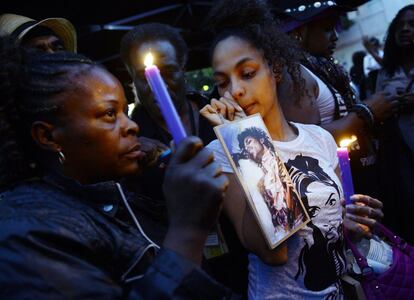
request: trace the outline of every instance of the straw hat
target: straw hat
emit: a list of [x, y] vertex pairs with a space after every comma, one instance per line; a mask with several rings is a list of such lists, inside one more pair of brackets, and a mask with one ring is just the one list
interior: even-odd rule
[[71, 22], [66, 19], [62, 18], [50, 18], [44, 19], [40, 21], [36, 21], [30, 18], [23, 16], [12, 14], [4, 14], [0, 16], [0, 36], [9, 35], [14, 35], [20, 40], [32, 29], [38, 26], [43, 26], [51, 30], [55, 33], [57, 37], [61, 39], [67, 51], [76, 52], [77, 48], [77, 42], [76, 31], [74, 27]]

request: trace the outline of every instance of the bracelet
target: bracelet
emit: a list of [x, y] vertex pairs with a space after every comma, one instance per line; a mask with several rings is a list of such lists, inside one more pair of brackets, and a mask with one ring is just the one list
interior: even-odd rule
[[375, 118], [374, 120], [374, 115], [370, 108], [365, 104], [363, 103], [357, 103], [352, 107], [351, 111], [356, 113], [358, 117], [362, 119], [368, 128], [372, 128], [374, 126]]

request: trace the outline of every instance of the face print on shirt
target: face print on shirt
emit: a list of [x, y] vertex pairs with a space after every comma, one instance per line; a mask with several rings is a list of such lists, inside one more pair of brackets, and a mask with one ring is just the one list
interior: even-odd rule
[[[304, 236], [304, 246], [301, 250], [298, 263], [298, 271], [296, 275], [296, 279], [303, 278], [304, 284], [307, 289], [314, 291], [319, 291], [324, 289], [337, 282], [345, 267], [345, 259], [343, 253], [342, 218], [340, 200], [341, 196], [339, 187], [320, 166], [318, 160], [307, 156], [298, 155], [293, 160], [289, 160], [286, 164], [293, 182], [297, 190], [301, 196], [304, 204], [309, 213], [311, 220], [307, 225], [312, 231], [312, 235]], [[335, 299], [335, 294], [331, 296]]]

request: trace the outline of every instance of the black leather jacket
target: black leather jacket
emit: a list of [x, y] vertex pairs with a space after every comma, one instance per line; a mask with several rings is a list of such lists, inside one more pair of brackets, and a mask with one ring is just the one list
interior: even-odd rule
[[228, 299], [232, 297], [231, 292], [208, 277], [200, 268], [171, 250], [165, 249], [159, 250], [138, 228], [125, 208], [115, 182], [106, 182], [87, 186], [83, 186], [72, 180], [56, 175], [48, 175], [42, 179], [24, 183], [0, 194], [0, 299]]

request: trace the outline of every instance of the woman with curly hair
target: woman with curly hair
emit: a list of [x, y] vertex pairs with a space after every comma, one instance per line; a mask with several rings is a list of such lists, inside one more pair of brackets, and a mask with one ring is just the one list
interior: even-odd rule
[[[223, 118], [229, 121], [257, 113], [261, 115], [273, 141], [272, 142], [284, 163], [311, 217], [311, 222], [275, 249], [270, 249], [239, 185], [228, 160], [218, 140], [209, 143], [208, 148], [214, 150], [216, 160], [220, 162], [224, 172], [228, 173], [230, 184], [224, 203], [224, 210], [231, 220], [239, 238], [243, 245], [249, 252], [249, 283], [248, 294], [250, 299], [296, 299], [301, 298], [312, 299], [339, 299], [343, 297], [339, 278], [345, 271], [346, 265], [342, 246], [343, 238], [343, 222], [341, 201], [343, 197], [341, 183], [337, 174], [338, 160], [336, 156], [336, 144], [331, 135], [319, 126], [287, 122], [280, 105], [278, 95], [278, 86], [284, 69], [293, 79], [295, 88], [303, 90], [299, 69], [299, 51], [296, 44], [279, 30], [267, 6], [262, 1], [246, 0], [229, 0], [219, 2], [210, 14], [209, 20], [218, 35], [212, 47], [212, 65], [220, 99], [215, 99], [200, 112], [214, 124], [221, 124]], [[358, 220], [368, 225], [374, 225], [375, 219], [360, 217], [356, 215], [369, 215], [374, 218], [382, 215], [380, 209], [381, 204], [378, 200], [362, 195], [355, 195], [354, 198], [369, 205], [362, 207], [350, 207], [347, 227], [353, 232], [358, 226], [352, 220]], [[297, 173], [308, 174], [313, 181], [301, 188], [304, 176], [291, 176]]]
[[137, 202], [143, 200], [136, 194], [128, 199], [119, 182], [121, 178], [135, 174], [141, 170], [141, 160], [144, 154], [137, 139], [138, 125], [127, 117], [127, 103], [121, 84], [112, 74], [83, 56], [67, 52], [49, 54], [26, 52], [7, 39], [0, 38], [0, 255], [0, 299], [129, 299], [230, 299], [230, 292], [215, 282], [200, 269], [203, 246], [209, 231], [217, 217], [228, 181], [216, 164], [210, 151], [203, 149], [201, 141], [194, 137], [183, 140], [172, 157], [164, 181], [170, 226], [162, 245], [155, 244], [144, 232], [135, 213]]

